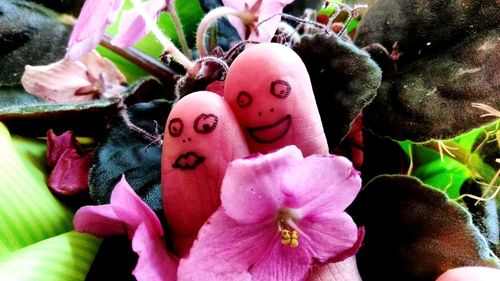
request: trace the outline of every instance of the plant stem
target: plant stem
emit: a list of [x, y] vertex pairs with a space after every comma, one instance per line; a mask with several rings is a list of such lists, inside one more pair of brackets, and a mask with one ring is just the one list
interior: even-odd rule
[[199, 25], [197, 30], [196, 43], [197, 49], [201, 57], [207, 56], [208, 52], [205, 47], [204, 39], [206, 31], [211, 24], [219, 18], [225, 16], [231, 15], [239, 17], [241, 15], [237, 11], [232, 8], [228, 7], [219, 7], [212, 10], [204, 16]]
[[174, 60], [183, 66], [186, 70], [190, 70], [195, 64], [181, 52], [162, 32], [153, 20], [148, 16], [143, 7], [141, 2], [138, 0], [131, 0], [132, 3], [144, 20], [149, 29], [150, 29], [162, 45], [164, 47], [164, 51], [170, 55]]
[[[446, 142], [446, 146], [453, 151], [454, 157], [449, 156], [456, 161], [461, 163], [470, 169], [473, 177], [482, 179], [484, 182], [488, 183], [494, 179], [496, 173], [494, 169], [489, 165], [485, 163], [477, 153], [472, 152], [472, 153], [454, 142]], [[426, 143], [426, 147], [435, 151], [439, 153], [440, 151], [439, 144], [434, 141], [427, 144]], [[496, 185], [498, 183], [492, 183]]]
[[171, 1], [167, 8], [167, 12], [170, 14], [176, 28], [179, 40], [183, 53], [191, 60], [192, 56], [191, 52], [187, 43], [186, 37], [184, 33], [180, 19], [177, 13], [175, 4], [175, 0], [171, 0]]
[[138, 66], [143, 69], [147, 72], [156, 77], [162, 81], [173, 81], [176, 74], [174, 71], [158, 61], [134, 48], [121, 48], [111, 44], [111, 37], [107, 35], [103, 37], [100, 43], [101, 45], [122, 57]]

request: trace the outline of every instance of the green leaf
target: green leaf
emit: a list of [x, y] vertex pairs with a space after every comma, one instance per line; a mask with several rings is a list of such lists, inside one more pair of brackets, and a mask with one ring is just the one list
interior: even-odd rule
[[322, 34], [318, 34], [311, 36], [305, 37], [297, 44], [293, 48], [301, 58], [306, 66], [312, 83], [316, 100], [326, 136], [331, 150], [336, 148], [349, 131], [351, 124], [367, 104], [371, 102], [377, 93], [377, 88], [379, 87], [382, 75], [380, 69], [367, 53], [359, 49], [351, 43], [345, 41], [334, 35]]
[[390, 52], [396, 42], [401, 56], [394, 62], [385, 56], [386, 61], [378, 60], [379, 65], [384, 66], [384, 77], [376, 99], [365, 111], [364, 125], [379, 136], [387, 136], [398, 140], [427, 141], [431, 139], [446, 139], [451, 138], [491, 122], [493, 118], [482, 118], [480, 113], [471, 103], [483, 103], [496, 108], [500, 108], [500, 67], [500, 46], [498, 42], [500, 21], [500, 6], [496, 0], [478, 1], [461, 0], [455, 1], [439, 0], [431, 1], [379, 0], [373, 4], [361, 21], [355, 42], [359, 46], [366, 46], [377, 43], [383, 45]]
[[[108, 131], [94, 154], [93, 164], [89, 178], [90, 197], [99, 204], [109, 203], [111, 194], [117, 182], [124, 174], [127, 181], [136, 192], [158, 215], [163, 216], [161, 189], [161, 160], [162, 148], [131, 128], [124, 120], [122, 115], [117, 115], [111, 123]], [[130, 107], [128, 111], [130, 122], [151, 134], [160, 137], [164, 130], [166, 121], [171, 108], [172, 103], [165, 100], [157, 100], [147, 103], [139, 103]]]
[[[88, 102], [75, 103], [71, 104], [52, 104], [28, 94], [20, 86], [14, 87], [4, 87], [0, 87], [0, 120], [4, 122], [13, 130], [24, 135], [35, 136], [45, 135], [47, 130], [51, 128], [62, 131], [72, 130], [81, 135], [87, 135], [94, 136], [102, 133], [106, 125], [106, 120], [109, 115], [116, 110], [120, 102], [119, 98], [100, 99]], [[121, 96], [127, 101], [139, 100], [143, 99], [150, 100], [163, 94], [163, 89], [156, 80], [152, 79], [138, 81], [129, 87]]]
[[366, 235], [361, 248], [356, 256], [361, 277], [364, 281], [382, 280], [429, 281], [434, 280], [448, 269], [464, 266], [479, 266], [500, 267], [491, 255], [486, 241], [477, 228], [473, 224], [469, 213], [455, 202], [449, 201], [445, 194], [432, 188], [413, 178], [405, 176], [393, 176], [383, 175], [374, 179], [366, 185], [350, 208], [350, 213], [359, 226], [364, 226], [366, 230]]
[[[491, 181], [494, 171], [483, 162], [484, 157], [480, 155], [480, 151], [472, 151], [478, 137], [485, 131], [487, 127], [477, 129], [448, 141], [444, 144], [453, 144], [470, 154], [470, 161], [466, 164], [458, 160], [444, 151], [442, 160], [440, 153], [434, 149], [429, 148], [424, 144], [417, 144], [410, 141], [399, 142], [401, 147], [413, 162], [413, 170], [411, 175], [418, 178], [428, 185], [438, 189], [446, 193], [450, 198], [455, 199], [461, 195], [461, 188], [465, 181], [472, 177], [476, 178], [479, 176], [489, 175], [488, 177]], [[454, 153], [453, 148], [449, 152]]]

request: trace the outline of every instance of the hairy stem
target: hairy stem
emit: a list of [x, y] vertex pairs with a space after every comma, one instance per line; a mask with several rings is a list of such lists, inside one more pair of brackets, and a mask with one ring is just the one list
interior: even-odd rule
[[205, 34], [207, 29], [218, 19], [225, 16], [231, 15], [239, 17], [239, 13], [232, 8], [228, 7], [219, 7], [212, 10], [204, 16], [199, 25], [197, 30], [196, 43], [197, 49], [201, 57], [207, 56], [208, 52], [205, 47]]
[[175, 72], [163, 64], [151, 57], [145, 54], [134, 48], [121, 48], [111, 44], [111, 36], [104, 36], [99, 45], [101, 45], [122, 57], [138, 66], [144, 70], [162, 81], [173, 81], [174, 79]]
[[187, 43], [186, 37], [181, 24], [180, 19], [177, 13], [175, 4], [175, 0], [171, 0], [171, 1], [167, 8], [167, 12], [170, 14], [176, 28], [179, 39], [183, 53], [191, 60], [192, 56], [191, 52]]
[[[472, 173], [472, 177], [482, 179], [480, 180], [486, 183], [490, 183], [493, 179], [493, 185], [498, 185], [497, 178], [495, 178], [496, 172], [491, 166], [485, 163], [477, 153], [471, 152], [465, 149], [456, 143], [451, 141], [445, 143], [448, 148], [453, 151], [453, 155], [452, 159], [461, 163], [470, 169]], [[431, 149], [439, 153], [440, 151], [440, 146], [438, 142], [433, 142], [426, 144], [426, 147]]]
[[162, 32], [153, 20], [148, 16], [143, 7], [142, 3], [138, 0], [131, 0], [134, 6], [143, 18], [145, 22], [148, 27], [159, 41], [164, 48], [164, 52], [168, 53], [174, 60], [183, 66], [186, 70], [190, 70], [195, 64], [181, 52]]

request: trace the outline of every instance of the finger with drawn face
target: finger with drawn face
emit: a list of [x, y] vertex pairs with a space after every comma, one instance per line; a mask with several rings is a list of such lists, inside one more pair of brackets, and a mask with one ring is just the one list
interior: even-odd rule
[[244, 131], [250, 151], [265, 153], [289, 145], [296, 145], [306, 155], [328, 153], [328, 146], [317, 107], [308, 73], [304, 64], [297, 54], [289, 48], [279, 44], [271, 43], [262, 43], [248, 48], [237, 57], [230, 67], [225, 81], [224, 92], [224, 98], [231, 107]]
[[242, 131], [233, 113], [223, 98], [214, 93], [205, 91], [190, 94], [179, 101], [172, 110], [167, 121], [164, 139], [162, 158], [162, 188], [164, 209], [168, 224], [172, 231], [175, 250], [180, 257], [184, 256], [188, 251], [197, 234], [198, 230], [208, 218], [220, 205], [220, 186], [227, 167], [232, 160], [246, 156], [249, 152]]

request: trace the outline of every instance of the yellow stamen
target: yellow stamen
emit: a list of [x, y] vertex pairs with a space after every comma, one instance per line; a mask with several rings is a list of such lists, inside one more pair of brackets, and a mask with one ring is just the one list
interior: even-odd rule
[[282, 230], [281, 231], [281, 243], [286, 246], [290, 246], [292, 248], [296, 248], [299, 244], [298, 239], [299, 233], [295, 230], [289, 231], [291, 230], [284, 229]]

